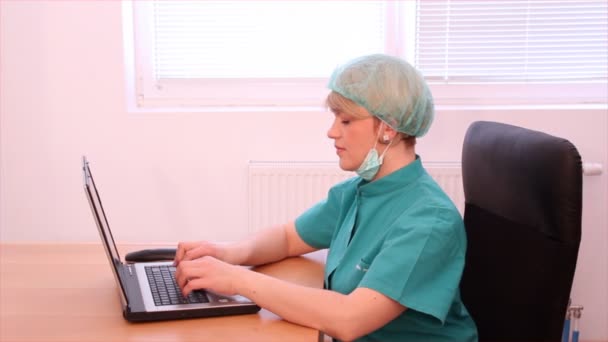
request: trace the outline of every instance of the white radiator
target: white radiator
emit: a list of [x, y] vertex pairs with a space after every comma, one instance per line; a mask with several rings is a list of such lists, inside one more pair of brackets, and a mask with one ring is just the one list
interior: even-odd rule
[[[336, 163], [320, 162], [265, 162], [251, 161], [248, 167], [248, 181], [249, 231], [251, 232], [274, 225], [288, 222], [293, 220], [305, 210], [320, 200], [325, 198], [331, 186], [342, 180], [353, 177], [355, 173], [342, 171]], [[464, 198], [460, 163], [425, 163], [424, 166], [457, 206], [461, 214], [464, 212]]]

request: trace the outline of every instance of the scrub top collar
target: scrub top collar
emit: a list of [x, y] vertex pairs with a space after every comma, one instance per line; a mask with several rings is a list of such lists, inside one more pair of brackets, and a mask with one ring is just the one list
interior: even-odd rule
[[379, 179], [370, 182], [363, 180], [358, 184], [358, 192], [363, 196], [380, 194], [398, 190], [413, 183], [425, 172], [421, 162], [420, 156], [416, 154], [416, 158], [414, 161], [400, 169]]

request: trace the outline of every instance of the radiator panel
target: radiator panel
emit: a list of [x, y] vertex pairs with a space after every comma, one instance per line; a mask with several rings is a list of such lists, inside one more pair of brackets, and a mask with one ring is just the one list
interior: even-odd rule
[[[248, 169], [248, 181], [249, 187], [248, 196], [249, 218], [248, 223], [250, 232], [293, 220], [305, 210], [327, 196], [327, 192], [334, 184], [351, 177], [355, 176], [355, 173], [342, 171], [336, 163], [314, 162], [250, 162]], [[425, 168], [454, 202], [462, 215], [464, 208], [464, 198], [462, 185], [461, 168], [459, 163], [425, 163]]]

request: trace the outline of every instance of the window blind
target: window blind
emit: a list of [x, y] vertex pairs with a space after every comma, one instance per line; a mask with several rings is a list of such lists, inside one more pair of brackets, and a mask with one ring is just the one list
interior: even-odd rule
[[337, 64], [354, 56], [384, 51], [386, 28], [385, 2], [381, 1], [270, 1], [154, 1], [153, 12], [153, 71], [155, 79], [273, 78], [326, 77]]
[[447, 83], [484, 83], [592, 81], [608, 79], [608, 2], [604, 0], [595, 1], [573, 0], [552, 1], [524, 0], [512, 1], [418, 0], [417, 5], [415, 63], [429, 80]]

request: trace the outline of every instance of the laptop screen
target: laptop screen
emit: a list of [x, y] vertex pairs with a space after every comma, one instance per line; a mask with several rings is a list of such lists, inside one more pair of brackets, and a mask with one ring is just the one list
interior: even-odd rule
[[112, 235], [102, 204], [89, 167], [89, 163], [84, 155], [82, 159], [83, 164], [84, 186], [91, 208], [95, 220], [101, 237], [103, 241], [106, 252], [112, 266], [113, 272], [116, 279], [120, 286], [122, 303], [127, 306], [128, 302], [123, 284], [120, 279], [119, 267], [122, 263]]

